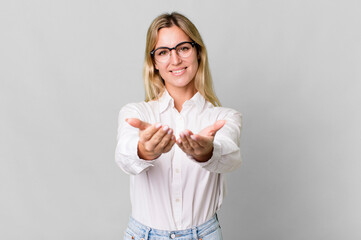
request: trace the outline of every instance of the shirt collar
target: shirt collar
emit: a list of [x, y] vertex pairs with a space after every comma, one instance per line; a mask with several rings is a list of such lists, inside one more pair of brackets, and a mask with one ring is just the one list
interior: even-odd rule
[[159, 99], [158, 101], [159, 103], [159, 109], [160, 113], [164, 112], [169, 106], [172, 107], [174, 106], [174, 99], [171, 97], [165, 87], [162, 95]]
[[[195, 106], [197, 110], [197, 112], [200, 112], [203, 108], [206, 101], [204, 97], [197, 91], [197, 93], [190, 99], [184, 102], [183, 107], [184, 108], [188, 106]], [[168, 107], [174, 107], [174, 100], [169, 94], [167, 90], [165, 89], [162, 95], [159, 99], [159, 107], [160, 113], [164, 112]]]

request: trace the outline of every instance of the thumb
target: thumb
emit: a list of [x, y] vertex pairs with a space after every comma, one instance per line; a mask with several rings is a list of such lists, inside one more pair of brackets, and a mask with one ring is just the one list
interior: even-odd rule
[[142, 121], [137, 118], [129, 118], [125, 119], [126, 122], [132, 126], [139, 129], [140, 130], [145, 130], [148, 126], [149, 128], [150, 124]]
[[217, 121], [212, 125], [210, 130], [208, 134], [209, 134], [209, 135], [214, 137], [216, 135], [217, 131], [218, 131], [225, 125], [226, 121], [227, 120], [219, 120]]

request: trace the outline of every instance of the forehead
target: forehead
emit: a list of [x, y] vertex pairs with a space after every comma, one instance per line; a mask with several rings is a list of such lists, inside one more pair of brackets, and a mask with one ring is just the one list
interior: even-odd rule
[[158, 31], [158, 37], [157, 41], [156, 46], [155, 48], [162, 47], [173, 47], [179, 43], [185, 41], [191, 41], [190, 37], [186, 34], [183, 30], [176, 26], [173, 26], [169, 28], [163, 28]]

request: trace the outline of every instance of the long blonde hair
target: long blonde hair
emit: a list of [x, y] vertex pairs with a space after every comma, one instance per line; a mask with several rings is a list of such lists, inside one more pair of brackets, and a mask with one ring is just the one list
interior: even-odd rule
[[165, 88], [164, 82], [159, 73], [155, 68], [153, 59], [150, 53], [155, 47], [158, 37], [158, 31], [162, 28], [168, 28], [174, 26], [176, 26], [183, 30], [196, 44], [199, 66], [195, 76], [195, 88], [204, 98], [215, 106], [221, 106], [221, 105], [213, 89], [212, 77], [210, 73], [206, 48], [200, 35], [197, 29], [191, 21], [183, 15], [173, 11], [171, 14], [163, 14], [154, 19], [149, 28], [147, 33], [145, 55], [143, 74], [145, 89], [146, 101], [157, 99], [161, 96]]

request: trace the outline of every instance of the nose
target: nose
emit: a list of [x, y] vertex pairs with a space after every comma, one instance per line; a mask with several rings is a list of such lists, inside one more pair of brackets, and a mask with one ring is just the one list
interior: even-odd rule
[[178, 55], [175, 49], [173, 49], [170, 53], [170, 63], [174, 65], [177, 65], [181, 63], [181, 59]]

